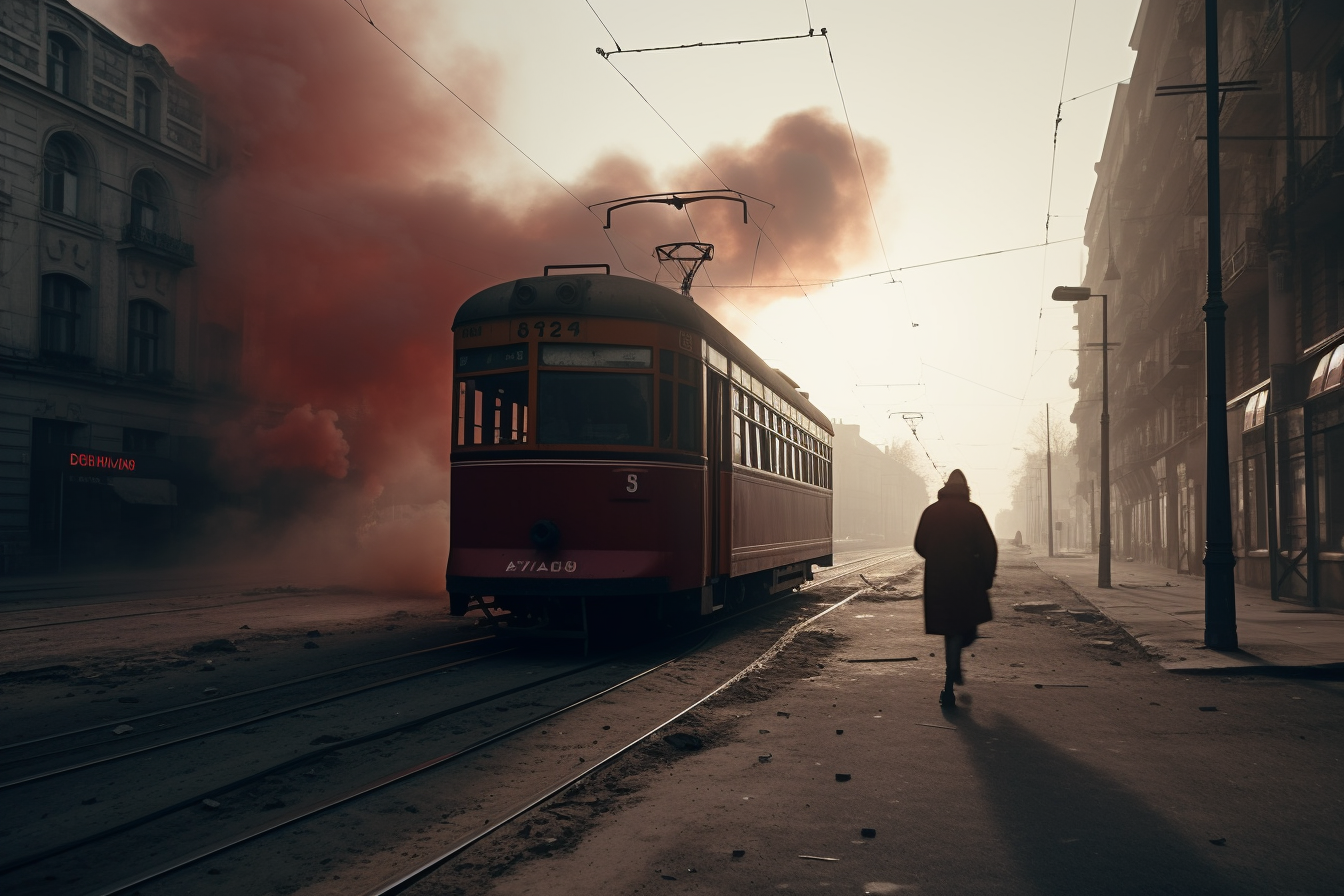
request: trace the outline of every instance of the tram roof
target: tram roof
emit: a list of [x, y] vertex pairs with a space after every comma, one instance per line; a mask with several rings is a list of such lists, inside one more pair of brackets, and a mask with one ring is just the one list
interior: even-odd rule
[[[455, 314], [454, 328], [473, 322], [527, 315], [545, 314], [645, 320], [674, 325], [702, 334], [755, 377], [803, 411], [829, 434], [834, 432], [827, 417], [787, 380], [705, 310], [684, 296], [661, 285], [633, 278], [603, 274], [582, 274], [524, 278], [489, 287], [468, 298]], [[564, 302], [557, 294], [563, 284], [572, 286], [575, 294]], [[525, 301], [529, 288], [534, 297]]]

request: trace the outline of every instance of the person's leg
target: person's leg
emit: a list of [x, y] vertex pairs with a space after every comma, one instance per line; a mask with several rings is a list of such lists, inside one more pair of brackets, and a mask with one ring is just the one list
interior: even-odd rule
[[963, 635], [945, 635], [946, 671], [946, 690], [951, 691], [954, 684], [962, 684], [961, 653], [963, 645]]

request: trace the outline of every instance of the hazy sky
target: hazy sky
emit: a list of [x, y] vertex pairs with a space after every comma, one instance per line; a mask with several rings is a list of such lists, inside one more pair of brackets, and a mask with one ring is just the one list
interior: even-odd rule
[[[1076, 364], [1073, 309], [1048, 301], [1052, 286], [1078, 281], [1083, 259], [1080, 235], [1115, 88], [1098, 89], [1129, 76], [1134, 56], [1127, 46], [1139, 0], [1078, 0], [1066, 68], [1073, 0], [969, 0], [961, 3], [749, 0], [667, 3], [591, 0], [623, 48], [798, 34], [827, 27], [853, 128], [889, 151], [889, 174], [873, 198], [887, 259], [877, 246], [834, 278], [1043, 242], [1055, 112], [1058, 99], [1094, 93], [1064, 105], [1054, 169], [1052, 247], [912, 270], [812, 289], [764, 304], [760, 291], [697, 292], [698, 299], [767, 360], [789, 373], [831, 417], [859, 425], [872, 442], [910, 438], [899, 411], [923, 412], [919, 436], [944, 473], [959, 465], [991, 518], [1006, 503], [1026, 424], [1048, 403], [1066, 418], [1076, 395], [1066, 381]], [[461, 76], [466, 99], [561, 182], [572, 182], [607, 152], [621, 151], [645, 161], [655, 171], [684, 170], [696, 157], [593, 48], [615, 46], [584, 0], [456, 0], [429, 4], [415, 32], [391, 34], [448, 83]], [[817, 39], [615, 56], [612, 60], [693, 148], [754, 143], [785, 113], [819, 107], [843, 117], [825, 42]], [[528, 191], [559, 190], [508, 145], [487, 133], [479, 142], [492, 150], [469, 158], [470, 178], [505, 204], [526, 204]], [[154, 35], [125, 31], [118, 21], [122, 0], [86, 0], [77, 4], [136, 42], [154, 42]], [[494, 71], [494, 93], [473, 92], [463, 71]], [[684, 219], [669, 215], [667, 241], [691, 238]], [[706, 171], [700, 183], [666, 183], [667, 190], [718, 186]], [[355, 16], [343, 0], [331, 0], [331, 16]], [[385, 0], [362, 0], [376, 22]], [[411, 65], [387, 45], [388, 66]]]

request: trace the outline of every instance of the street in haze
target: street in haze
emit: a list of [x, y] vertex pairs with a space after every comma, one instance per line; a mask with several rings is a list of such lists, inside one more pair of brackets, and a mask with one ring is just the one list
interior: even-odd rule
[[1344, 7], [1332, 0], [1040, 0], [919, 6], [815, 0], [681, 4], [462, 0], [0, 0], [0, 891], [48, 896], [208, 894], [843, 893], [1335, 893], [1344, 874], [1344, 278]]

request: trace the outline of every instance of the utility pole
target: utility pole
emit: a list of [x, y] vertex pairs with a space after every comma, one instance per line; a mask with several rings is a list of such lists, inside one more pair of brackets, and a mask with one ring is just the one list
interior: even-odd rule
[[1047, 481], [1047, 512], [1048, 556], [1054, 557], [1054, 533], [1052, 479], [1052, 459], [1051, 446], [1052, 442], [1050, 424], [1050, 410], [1047, 402], [1045, 411], [1047, 451], [1046, 477]]
[[1221, 108], [1218, 57], [1218, 23], [1217, 0], [1206, 0], [1206, 93], [1208, 188], [1208, 275], [1206, 313], [1206, 467], [1205, 622], [1204, 642], [1210, 649], [1233, 650], [1238, 646], [1236, 624], [1233, 545], [1231, 520], [1226, 393], [1226, 304], [1222, 298], [1219, 121]]

